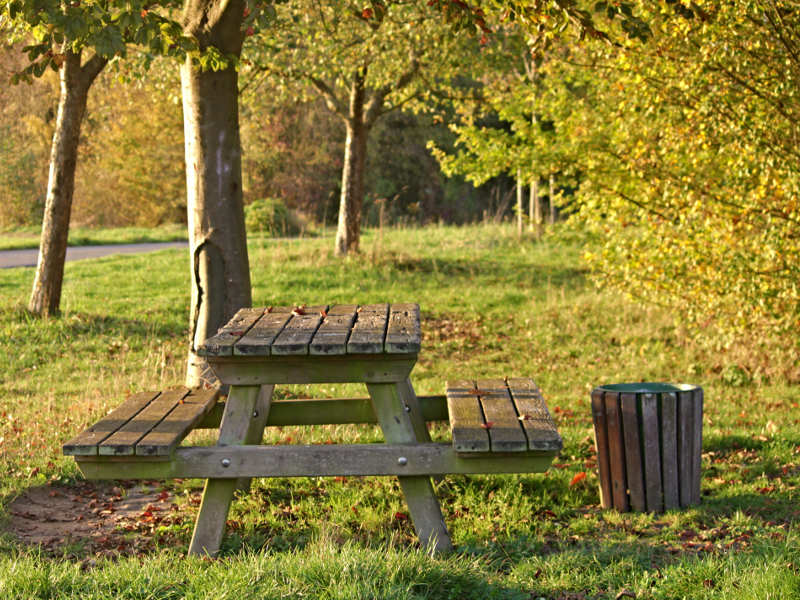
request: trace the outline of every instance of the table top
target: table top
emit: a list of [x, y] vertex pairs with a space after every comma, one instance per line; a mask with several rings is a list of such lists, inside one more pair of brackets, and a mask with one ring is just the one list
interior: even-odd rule
[[392, 304], [291, 306], [240, 309], [228, 323], [198, 348], [196, 353], [212, 361], [216, 358], [244, 357], [376, 355], [415, 355], [419, 352], [421, 338], [419, 305], [410, 303]]

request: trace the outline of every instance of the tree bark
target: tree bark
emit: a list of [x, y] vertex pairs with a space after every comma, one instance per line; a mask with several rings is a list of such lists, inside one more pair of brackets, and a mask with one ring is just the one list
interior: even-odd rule
[[50, 166], [37, 269], [28, 308], [31, 313], [41, 316], [50, 316], [59, 312], [65, 262], [81, 125], [91, 84], [108, 61], [95, 55], [81, 67], [81, 54], [66, 50], [60, 70], [60, 93], [56, 124], [51, 147]]
[[556, 222], [556, 206], [554, 201], [555, 195], [555, 189], [554, 178], [553, 174], [550, 174], [549, 179], [549, 222], [551, 226]]
[[542, 232], [542, 215], [541, 204], [538, 189], [538, 178], [536, 177], [531, 179], [530, 185], [529, 204], [529, 209], [531, 217], [531, 227], [535, 232], [537, 238], [541, 236]]
[[[215, 379], [205, 360], [196, 354], [196, 348], [219, 329], [239, 308], [251, 305], [251, 286], [244, 220], [238, 105], [238, 75], [234, 64], [220, 71], [205, 70], [188, 57], [181, 70], [184, 120], [188, 224], [191, 278], [190, 332], [191, 337], [185, 385], [192, 387], [213, 383]], [[245, 4], [240, 0], [215, 2], [207, 0], [188, 0], [184, 8], [185, 30], [197, 38], [202, 50], [214, 46], [227, 55], [240, 56], [243, 38], [240, 28]]]
[[520, 239], [523, 234], [523, 218], [524, 212], [523, 205], [524, 185], [522, 179], [521, 169], [517, 168], [516, 187], [516, 207], [517, 234]]
[[367, 145], [369, 125], [366, 121], [364, 108], [366, 97], [365, 80], [366, 74], [364, 69], [360, 69], [355, 73], [351, 87], [348, 116], [346, 120], [347, 133], [342, 178], [342, 185], [337, 232], [335, 243], [335, 254], [340, 257], [359, 250], [361, 214], [364, 191]]

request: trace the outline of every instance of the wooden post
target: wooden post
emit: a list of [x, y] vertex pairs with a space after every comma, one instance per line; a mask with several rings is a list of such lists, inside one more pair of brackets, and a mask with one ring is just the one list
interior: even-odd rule
[[517, 231], [518, 237], [522, 238], [523, 228], [523, 199], [524, 185], [522, 181], [522, 176], [521, 169], [517, 168], [516, 195], [516, 209]]

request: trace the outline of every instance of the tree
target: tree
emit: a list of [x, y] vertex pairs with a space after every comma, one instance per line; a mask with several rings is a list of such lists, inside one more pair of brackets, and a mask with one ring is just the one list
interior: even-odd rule
[[125, 55], [128, 43], [144, 44], [156, 49], [169, 48], [179, 40], [180, 32], [176, 24], [137, 1], [117, 5], [107, 2], [82, 6], [80, 2], [64, 3], [52, 0], [44, 2], [29, 0], [0, 0], [0, 12], [6, 32], [12, 39], [33, 38], [33, 43], [24, 48], [30, 63], [15, 76], [15, 80], [41, 76], [49, 67], [58, 71], [60, 80], [59, 104], [52, 144], [38, 265], [28, 308], [34, 314], [44, 316], [56, 314], [59, 309], [81, 125], [85, 111], [89, 89], [97, 76], [113, 58]]
[[441, 14], [423, 2], [386, 2], [374, 0], [366, 6], [350, 0], [334, 0], [323, 3], [300, 0], [278, 7], [277, 27], [263, 40], [264, 50], [255, 67], [267, 71], [279, 87], [296, 94], [317, 94], [324, 98], [329, 109], [341, 118], [346, 128], [346, 137], [338, 224], [335, 249], [339, 256], [358, 250], [366, 165], [367, 141], [374, 124], [382, 115], [430, 95], [437, 86], [447, 83], [456, 64], [463, 59], [466, 46], [475, 43], [469, 36], [458, 37], [443, 23]]

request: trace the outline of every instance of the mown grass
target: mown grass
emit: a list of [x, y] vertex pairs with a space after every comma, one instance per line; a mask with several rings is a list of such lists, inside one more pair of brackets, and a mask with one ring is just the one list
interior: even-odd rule
[[[138, 227], [102, 228], [74, 227], [70, 231], [68, 245], [75, 246], [156, 242], [182, 241], [187, 239], [186, 226], [175, 224], [152, 228]], [[37, 227], [21, 227], [0, 231], [0, 251], [5, 250], [32, 249], [39, 247], [41, 229]]]
[[[800, 546], [796, 532], [800, 475], [800, 419], [798, 386], [778, 380], [733, 386], [726, 382], [726, 357], [705, 351], [692, 334], [657, 307], [639, 305], [592, 286], [578, 256], [591, 241], [564, 231], [539, 242], [518, 240], [504, 227], [431, 228], [367, 233], [360, 256], [341, 261], [333, 258], [331, 238], [253, 241], [250, 254], [255, 304], [417, 301], [421, 303], [425, 338], [413, 381], [419, 394], [442, 393], [447, 378], [531, 374], [542, 388], [564, 439], [564, 449], [548, 474], [443, 478], [436, 488], [457, 550], [451, 557], [430, 557], [417, 548], [398, 486], [391, 478], [260, 480], [234, 503], [221, 560], [208, 562], [181, 558], [189, 540], [201, 481], [163, 482], [180, 506], [173, 519], [130, 533], [148, 539], [145, 552], [132, 556], [77, 542], [56, 556], [22, 546], [6, 535], [0, 546], [0, 591], [8, 598], [303, 598], [614, 598], [625, 590], [639, 598], [787, 598], [800, 596]], [[0, 271], [0, 376], [4, 390], [0, 403], [0, 491], [5, 506], [27, 487], [59, 482], [69, 485], [79, 475], [72, 461], [60, 456], [60, 444], [138, 389], [181, 383], [186, 345], [189, 277], [185, 254], [174, 250], [139, 256], [123, 256], [68, 264], [62, 318], [40, 321], [22, 311], [32, 278], [32, 269]], [[598, 508], [588, 391], [596, 384], [630, 380], [671, 380], [702, 384], [706, 393], [702, 505], [661, 515], [620, 514]], [[269, 429], [271, 443], [379, 440], [379, 432], [368, 426]], [[354, 385], [280, 388], [282, 396], [362, 394]], [[433, 436], [446, 440], [446, 425], [436, 424]], [[570, 486], [580, 471], [589, 477]]]

